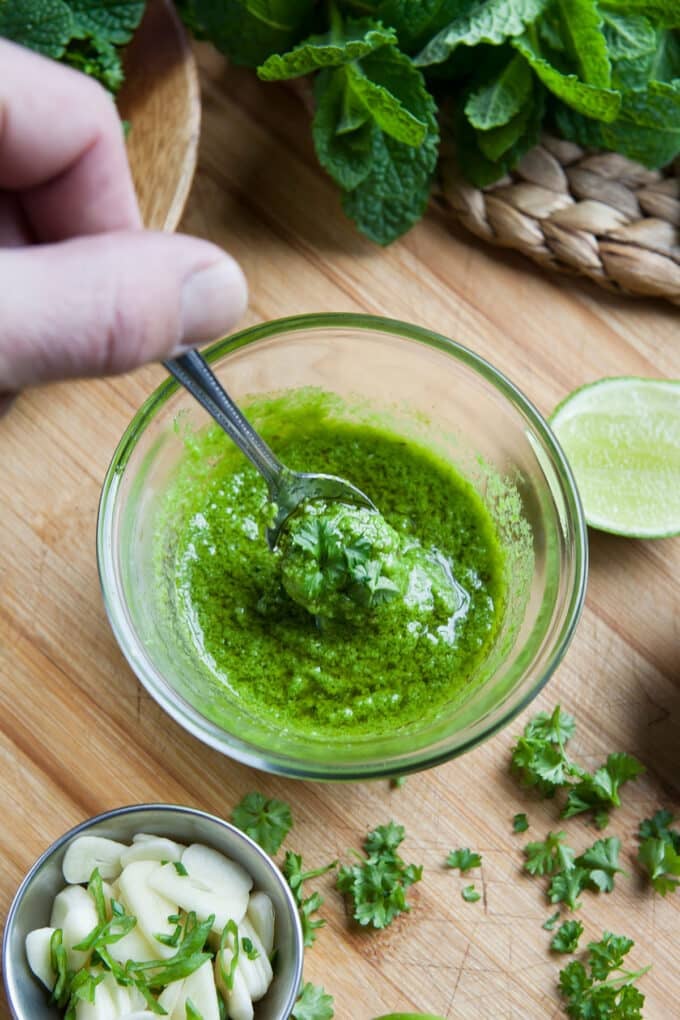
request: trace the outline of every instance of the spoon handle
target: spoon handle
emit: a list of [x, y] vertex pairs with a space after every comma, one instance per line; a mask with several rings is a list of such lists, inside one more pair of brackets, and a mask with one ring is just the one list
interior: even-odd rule
[[277, 492], [285, 469], [270, 448], [254, 429], [224, 389], [201, 354], [193, 350], [174, 359], [163, 362], [166, 368], [195, 398], [224, 430], [265, 479], [272, 496]]

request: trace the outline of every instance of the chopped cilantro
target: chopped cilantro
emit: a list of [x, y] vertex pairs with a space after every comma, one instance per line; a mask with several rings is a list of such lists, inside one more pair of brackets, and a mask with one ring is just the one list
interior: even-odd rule
[[184, 864], [180, 861], [174, 861], [173, 865], [177, 874], [182, 877], [187, 877], [189, 873]]
[[542, 928], [547, 931], [553, 931], [560, 916], [560, 911], [558, 910], [554, 913], [542, 924]]
[[526, 813], [518, 813], [514, 815], [513, 822], [513, 831], [516, 833], [526, 832], [529, 827], [529, 822]]

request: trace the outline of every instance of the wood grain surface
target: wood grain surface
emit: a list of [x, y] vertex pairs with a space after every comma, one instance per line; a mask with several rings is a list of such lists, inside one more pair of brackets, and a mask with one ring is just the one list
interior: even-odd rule
[[[39, 853], [64, 830], [96, 812], [134, 802], [159, 800], [193, 805], [227, 817], [241, 795], [255, 788], [291, 802], [296, 824], [287, 842], [314, 868], [358, 846], [369, 828], [393, 818], [407, 827], [404, 857], [425, 866], [424, 879], [412, 892], [413, 911], [381, 934], [356, 930], [329, 878], [319, 879], [327, 925], [306, 958], [305, 975], [334, 994], [338, 1020], [365, 1020], [397, 1009], [428, 1011], [455, 1020], [533, 1020], [562, 1016], [555, 983], [562, 960], [550, 955], [543, 921], [552, 913], [542, 881], [521, 874], [522, 843], [563, 827], [577, 850], [592, 844], [597, 834], [578, 818], [560, 824], [554, 802], [539, 802], [518, 789], [507, 773], [509, 746], [531, 713], [559, 702], [578, 718], [573, 754], [593, 768], [615, 749], [636, 753], [648, 767], [646, 776], [629, 786], [608, 831], [622, 838], [624, 874], [610, 896], [585, 893], [579, 914], [590, 940], [606, 929], [635, 938], [632, 963], [654, 967], [643, 980], [647, 1020], [672, 1020], [680, 1015], [680, 893], [661, 899], [646, 888], [634, 861], [636, 823], [662, 806], [680, 810], [680, 539], [645, 543], [592, 534], [588, 604], [567, 657], [540, 698], [511, 727], [464, 758], [410, 778], [401, 790], [382, 782], [336, 786], [292, 782], [253, 772], [203, 746], [168, 719], [137, 683], [114, 642], [102, 607], [94, 551], [97, 500], [107, 465], [124, 426], [163, 374], [153, 366], [123, 378], [55, 386], [24, 394], [0, 424], [0, 797], [4, 823], [0, 830], [0, 911], [4, 917], [19, 881]], [[433, 210], [406, 238], [384, 252], [358, 236], [342, 214], [335, 190], [317, 166], [297, 99], [284, 88], [262, 85], [206, 49], [201, 51], [204, 109], [199, 165], [182, 228], [221, 243], [241, 260], [250, 281], [251, 303], [246, 322], [318, 310], [364, 311], [412, 320], [464, 342], [506, 372], [546, 414], [573, 387], [606, 375], [680, 376], [678, 312], [658, 303], [612, 298], [590, 285], [546, 275], [515, 255], [484, 247]], [[465, 845], [483, 853], [482, 871], [470, 875], [484, 895], [478, 903], [463, 903], [459, 875], [442, 867], [448, 850]], [[512, 834], [512, 816], [526, 810], [532, 826], [526, 836]]]

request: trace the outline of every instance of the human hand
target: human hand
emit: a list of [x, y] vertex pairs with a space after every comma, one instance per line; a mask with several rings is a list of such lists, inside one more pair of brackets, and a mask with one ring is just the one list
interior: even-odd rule
[[215, 245], [197, 238], [143, 231], [127, 160], [121, 124], [109, 96], [97, 83], [80, 74], [0, 38], [0, 368], [0, 404], [26, 386], [55, 379], [125, 372], [147, 361], [169, 357], [225, 333], [243, 313], [248, 298], [244, 276], [235, 261]]

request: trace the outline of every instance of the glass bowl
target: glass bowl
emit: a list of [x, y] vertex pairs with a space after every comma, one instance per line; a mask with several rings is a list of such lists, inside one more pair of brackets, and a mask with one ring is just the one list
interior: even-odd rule
[[98, 524], [98, 561], [105, 604], [115, 636], [135, 673], [154, 699], [182, 726], [207, 744], [249, 765], [289, 776], [312, 779], [358, 779], [418, 771], [459, 755], [502, 728], [540, 692], [565, 653], [583, 605], [587, 572], [586, 528], [572, 473], [548, 425], [529, 401], [496, 369], [467, 349], [446, 338], [401, 322], [361, 315], [325, 314], [283, 319], [255, 327], [215, 344], [205, 355], [236, 401], [307, 387], [317, 387], [389, 423], [391, 430], [434, 448], [474, 485], [493, 517], [506, 554], [508, 607], [493, 647], [464, 693], [434, 717], [386, 735], [315, 739], [278, 727], [246, 710], [236, 697], [225, 693], [218, 724], [198, 652], [179, 639], [159, 598], [153, 551], [157, 515], [168, 481], [184, 450], [182, 422], [200, 429], [209, 419], [174, 381], [167, 381], [142, 405], [120, 442], [104, 482]]
[[77, 837], [94, 835], [129, 844], [135, 834], [141, 832], [162, 836], [183, 843], [199, 842], [214, 848], [242, 865], [252, 876], [255, 889], [265, 892], [272, 900], [276, 917], [275, 942], [278, 962], [274, 979], [265, 997], [256, 1004], [255, 1020], [287, 1020], [297, 997], [302, 975], [304, 949], [298, 910], [285, 878], [271, 859], [257, 844], [237, 828], [217, 817], [192, 808], [165, 804], [141, 804], [116, 809], [89, 819], [63, 835], [44, 852], [25, 877], [12, 902], [5, 926], [2, 949], [2, 968], [7, 999], [13, 1020], [60, 1020], [64, 1012], [48, 1004], [48, 991], [29, 969], [25, 947], [26, 937], [30, 931], [48, 925], [54, 898], [65, 885], [62, 864], [67, 849]]

